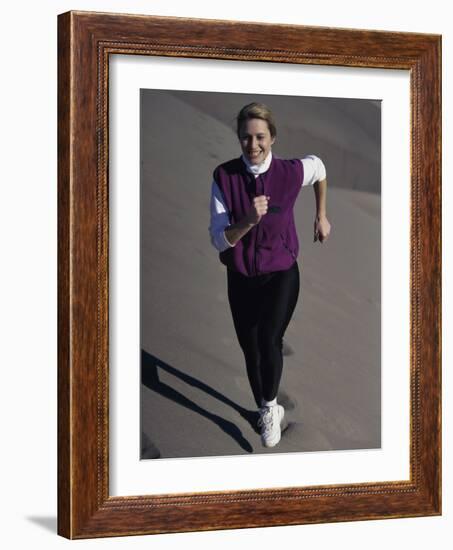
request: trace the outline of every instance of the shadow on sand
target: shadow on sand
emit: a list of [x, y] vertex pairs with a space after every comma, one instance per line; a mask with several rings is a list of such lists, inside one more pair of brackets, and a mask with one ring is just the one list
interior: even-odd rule
[[257, 425], [258, 415], [256, 411], [247, 410], [213, 388], [205, 383], [171, 366], [142, 349], [141, 354], [141, 377], [142, 383], [148, 388], [173, 401], [178, 404], [191, 410], [212, 421], [225, 433], [234, 439], [242, 449], [249, 453], [253, 452], [253, 448], [244, 436], [241, 431], [234, 423], [204, 409], [181, 393], [165, 383], [159, 380], [159, 370], [164, 371], [178, 378], [190, 386], [198, 389], [232, 408], [242, 416], [251, 426], [254, 431], [257, 431]]

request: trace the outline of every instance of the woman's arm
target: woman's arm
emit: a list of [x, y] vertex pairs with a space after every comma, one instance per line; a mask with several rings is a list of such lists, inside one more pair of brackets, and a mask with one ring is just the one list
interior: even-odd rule
[[251, 228], [258, 224], [262, 217], [267, 213], [269, 197], [263, 195], [254, 198], [253, 203], [247, 215], [243, 219], [236, 223], [229, 226], [225, 229], [225, 237], [228, 241], [233, 246], [246, 234], [250, 231]]
[[230, 224], [230, 218], [228, 210], [221, 192], [217, 184], [214, 179], [211, 189], [210, 214], [210, 220], [209, 231], [212, 245], [220, 252], [222, 252], [236, 244], [250, 229], [256, 225], [267, 212], [269, 197], [263, 196], [255, 197], [252, 205], [246, 216], [241, 220], [234, 224]]
[[225, 228], [229, 226], [230, 222], [230, 217], [223, 197], [215, 181], [213, 180], [211, 189], [210, 210], [210, 220], [209, 229], [211, 244], [220, 252], [221, 252], [231, 247], [231, 245], [225, 238]]
[[322, 243], [329, 237], [331, 226], [327, 218], [326, 211], [327, 181], [325, 178], [314, 183], [314, 189], [316, 204], [316, 216], [314, 224], [314, 243], [318, 240]]

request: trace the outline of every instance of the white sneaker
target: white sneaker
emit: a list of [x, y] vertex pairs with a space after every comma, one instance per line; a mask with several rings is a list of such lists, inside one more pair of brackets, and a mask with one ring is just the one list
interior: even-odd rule
[[281, 440], [281, 423], [284, 417], [284, 408], [280, 405], [276, 405], [269, 407], [263, 407], [259, 410], [260, 416], [257, 426], [261, 428], [261, 438], [263, 446], [268, 447], [273, 447]]

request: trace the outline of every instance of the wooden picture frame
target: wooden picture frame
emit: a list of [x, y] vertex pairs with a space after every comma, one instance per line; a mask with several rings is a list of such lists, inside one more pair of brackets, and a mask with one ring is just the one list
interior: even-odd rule
[[[58, 534], [68, 538], [83, 538], [143, 534], [437, 515], [441, 514], [441, 125], [441, 38], [436, 35], [306, 27], [302, 26], [79, 12], [60, 14], [58, 22], [58, 267]], [[409, 70], [410, 74], [411, 120], [410, 337], [410, 480], [337, 485], [118, 497], [109, 495], [109, 388], [108, 165], [108, 118], [109, 56], [113, 54], [181, 57]]]

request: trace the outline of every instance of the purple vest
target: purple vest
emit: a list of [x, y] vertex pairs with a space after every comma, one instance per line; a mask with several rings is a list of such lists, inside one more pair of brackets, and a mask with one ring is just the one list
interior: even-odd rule
[[249, 212], [254, 196], [265, 195], [270, 196], [268, 212], [236, 245], [220, 253], [220, 261], [231, 269], [250, 277], [267, 273], [289, 269], [297, 258], [299, 247], [295, 226], [293, 208], [303, 182], [303, 165], [299, 159], [289, 160], [280, 159], [273, 156], [269, 169], [257, 177], [249, 173], [241, 157], [219, 165], [214, 172], [214, 178], [222, 193], [230, 215], [230, 225], [238, 222]]

